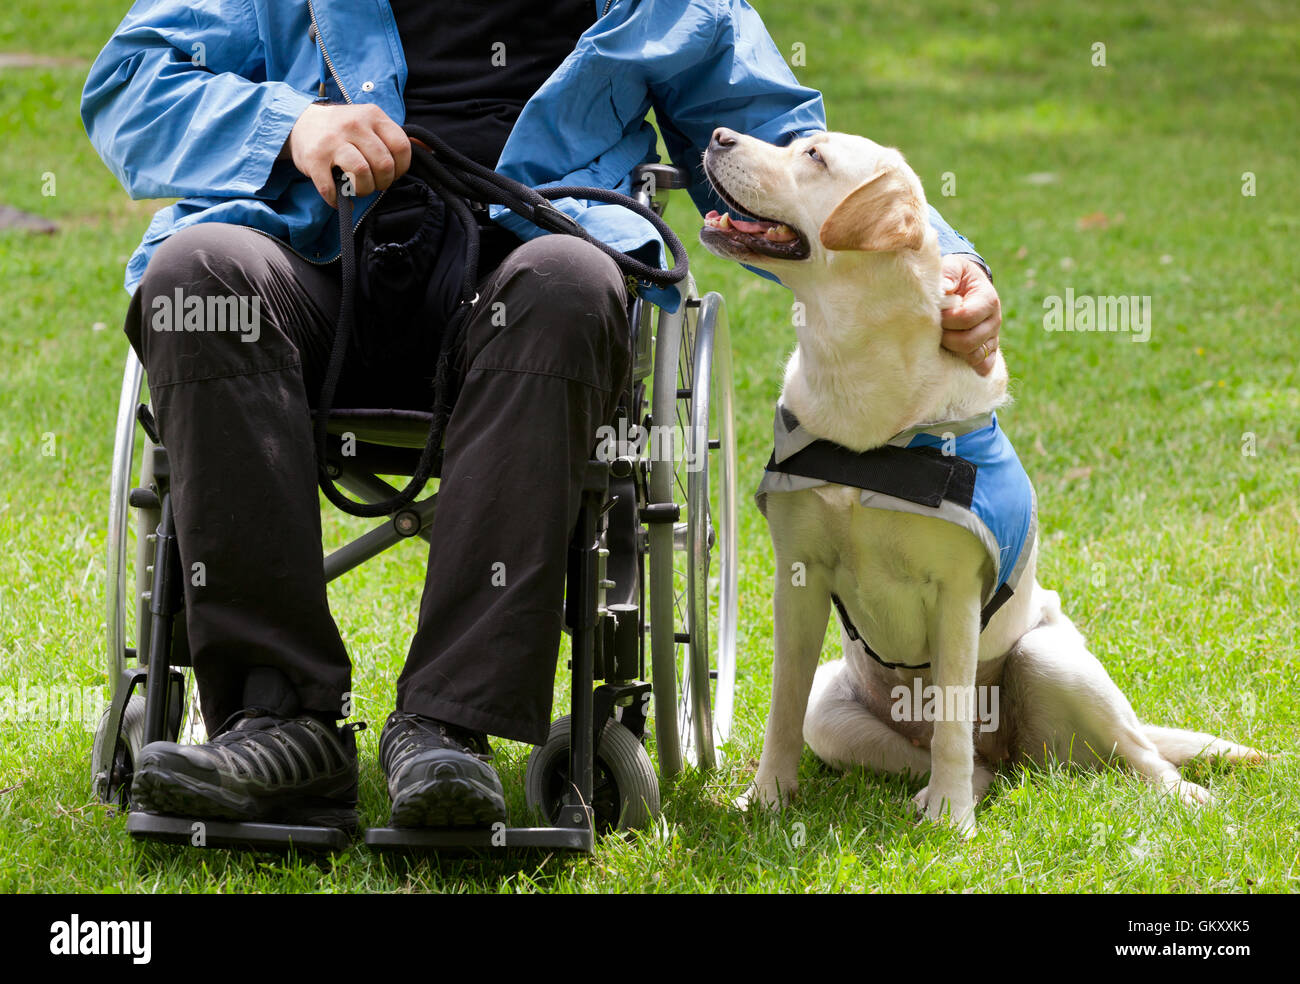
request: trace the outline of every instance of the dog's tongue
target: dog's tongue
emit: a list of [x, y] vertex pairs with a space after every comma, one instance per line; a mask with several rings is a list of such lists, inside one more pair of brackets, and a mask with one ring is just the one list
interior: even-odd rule
[[715, 210], [710, 210], [705, 219], [711, 223], [720, 222], [726, 218], [727, 226], [743, 233], [758, 235], [762, 235], [767, 229], [776, 224], [768, 221], [748, 221], [732, 217], [727, 213], [720, 214]]
[[756, 235], [762, 235], [767, 229], [775, 223], [760, 221], [748, 221], [732, 217], [731, 222], [732, 227], [741, 232]]
[[726, 231], [730, 230], [756, 236], [776, 242], [788, 242], [797, 239], [797, 235], [789, 226], [769, 220], [758, 220], [752, 221], [732, 218], [728, 213], [719, 214], [716, 210], [712, 210], [705, 216], [706, 226]]

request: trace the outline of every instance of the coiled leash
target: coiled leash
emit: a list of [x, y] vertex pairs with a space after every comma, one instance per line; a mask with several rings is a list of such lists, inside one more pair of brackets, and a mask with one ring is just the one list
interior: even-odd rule
[[[428, 184], [456, 218], [466, 237], [466, 258], [459, 303], [442, 331], [434, 378], [434, 397], [429, 434], [409, 483], [393, 497], [377, 503], [358, 503], [336, 487], [327, 467], [329, 414], [355, 326], [357, 263], [352, 224], [353, 196], [344, 194], [345, 178], [336, 173], [341, 251], [341, 298], [339, 318], [315, 420], [315, 442], [320, 487], [330, 502], [343, 511], [358, 517], [377, 517], [392, 514], [415, 500], [431, 477], [460, 385], [453, 361], [465, 340], [466, 325], [477, 296], [480, 235], [468, 202], [502, 205], [546, 231], [579, 237], [608, 255], [626, 276], [662, 287], [677, 283], [688, 275], [688, 258], [684, 247], [670, 227], [650, 208], [618, 192], [593, 187], [563, 186], [535, 189], [503, 176], [464, 156], [424, 128], [408, 125], [403, 128], [412, 141], [411, 174]], [[570, 197], [621, 205], [649, 220], [669, 250], [675, 264], [667, 272], [616, 250], [588, 233], [580, 224], [551, 204], [551, 200]]]

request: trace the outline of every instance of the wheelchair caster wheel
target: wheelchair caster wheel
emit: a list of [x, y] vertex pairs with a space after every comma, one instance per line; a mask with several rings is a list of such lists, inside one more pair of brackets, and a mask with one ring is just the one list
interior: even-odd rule
[[[592, 802], [597, 832], [645, 828], [660, 812], [660, 795], [657, 777], [647, 751], [626, 727], [610, 719], [602, 732], [596, 753]], [[567, 715], [554, 721], [545, 745], [535, 747], [529, 758], [526, 774], [526, 797], [529, 808], [539, 811], [545, 822], [557, 824], [565, 795], [570, 790], [569, 769], [571, 718]]]
[[[95, 794], [102, 803], [113, 803], [123, 808], [128, 805], [131, 781], [134, 767], [144, 743], [145, 699], [141, 694], [132, 694], [123, 712], [122, 729], [112, 756], [110, 770], [92, 777]], [[92, 762], [101, 762], [101, 752], [107, 736], [110, 708], [106, 708], [96, 729], [94, 738]]]

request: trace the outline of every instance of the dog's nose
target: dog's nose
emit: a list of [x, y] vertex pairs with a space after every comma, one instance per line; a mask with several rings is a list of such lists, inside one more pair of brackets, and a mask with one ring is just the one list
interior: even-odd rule
[[719, 127], [714, 130], [711, 141], [711, 146], [719, 150], [728, 148], [736, 144], [738, 135], [733, 131], [724, 127]]

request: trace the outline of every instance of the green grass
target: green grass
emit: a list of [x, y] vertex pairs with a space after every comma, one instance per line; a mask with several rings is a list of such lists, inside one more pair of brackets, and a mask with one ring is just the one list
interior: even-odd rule
[[[1300, 24], [1288, 3], [1144, 3], [1145, 14], [1112, 0], [1079, 11], [1057, 3], [769, 1], [758, 5], [783, 52], [804, 44], [802, 80], [825, 91], [831, 125], [902, 147], [945, 217], [975, 241], [994, 269], [1006, 316], [1002, 337], [1018, 402], [1002, 416], [1040, 493], [1041, 581], [1054, 589], [1144, 720], [1208, 730], [1274, 751], [1293, 751], [1300, 717], [1296, 663], [1300, 390], [1296, 377], [1297, 235], [1300, 225], [1294, 166], [1300, 155]], [[739, 815], [725, 804], [747, 778], [759, 751], [770, 683], [772, 559], [763, 522], [746, 500], [741, 524], [742, 614], [738, 715], [727, 767], [709, 777], [690, 774], [665, 792], [663, 827], [628, 839], [605, 838], [592, 858], [525, 864], [383, 860], [360, 847], [325, 863], [133, 846], [118, 815], [92, 801], [87, 780], [91, 733], [79, 725], [5, 721], [0, 753], [0, 891], [1089, 891], [1194, 892], [1294, 891], [1300, 883], [1295, 756], [1255, 769], [1191, 769], [1219, 795], [1217, 807], [1192, 814], [1125, 774], [1049, 770], [1000, 776], [980, 813], [980, 836], [969, 844], [915, 820], [908, 802], [919, 782], [860, 773], [837, 776], [804, 755], [802, 801], [781, 815]], [[155, 206], [128, 202], [88, 145], [76, 111], [85, 70], [125, 5], [20, 2], [0, 11], [0, 52], [34, 52], [73, 60], [47, 68], [0, 68], [0, 200], [60, 222], [54, 237], [0, 231], [0, 452], [7, 468], [0, 517], [0, 685], [103, 686], [104, 517], [116, 397], [123, 357], [121, 269]], [[743, 482], [752, 487], [768, 453], [770, 410], [791, 343], [784, 292], [693, 248], [697, 279], [727, 296], [736, 353]], [[417, 609], [422, 557], [411, 547], [333, 586], [330, 600], [356, 662], [360, 715], [376, 726], [384, 719]], [[1151, 295], [1155, 327], [1147, 345], [1116, 335], [1043, 332], [1042, 299], [1070, 287], [1080, 294]], [[383, 823], [386, 804], [373, 730], [362, 734], [363, 819]], [[527, 749], [504, 743], [500, 766], [517, 810]], [[681, 201], [669, 216], [687, 233], [698, 221]], [[1106, 44], [1106, 68], [1091, 65], [1093, 42]], [[1256, 175], [1257, 196], [1241, 195], [1244, 171]], [[944, 173], [956, 176], [956, 196], [939, 195]], [[41, 195], [45, 173], [55, 174], [57, 195]], [[329, 540], [351, 528], [330, 517]], [[1258, 453], [1241, 453], [1248, 432]]]

